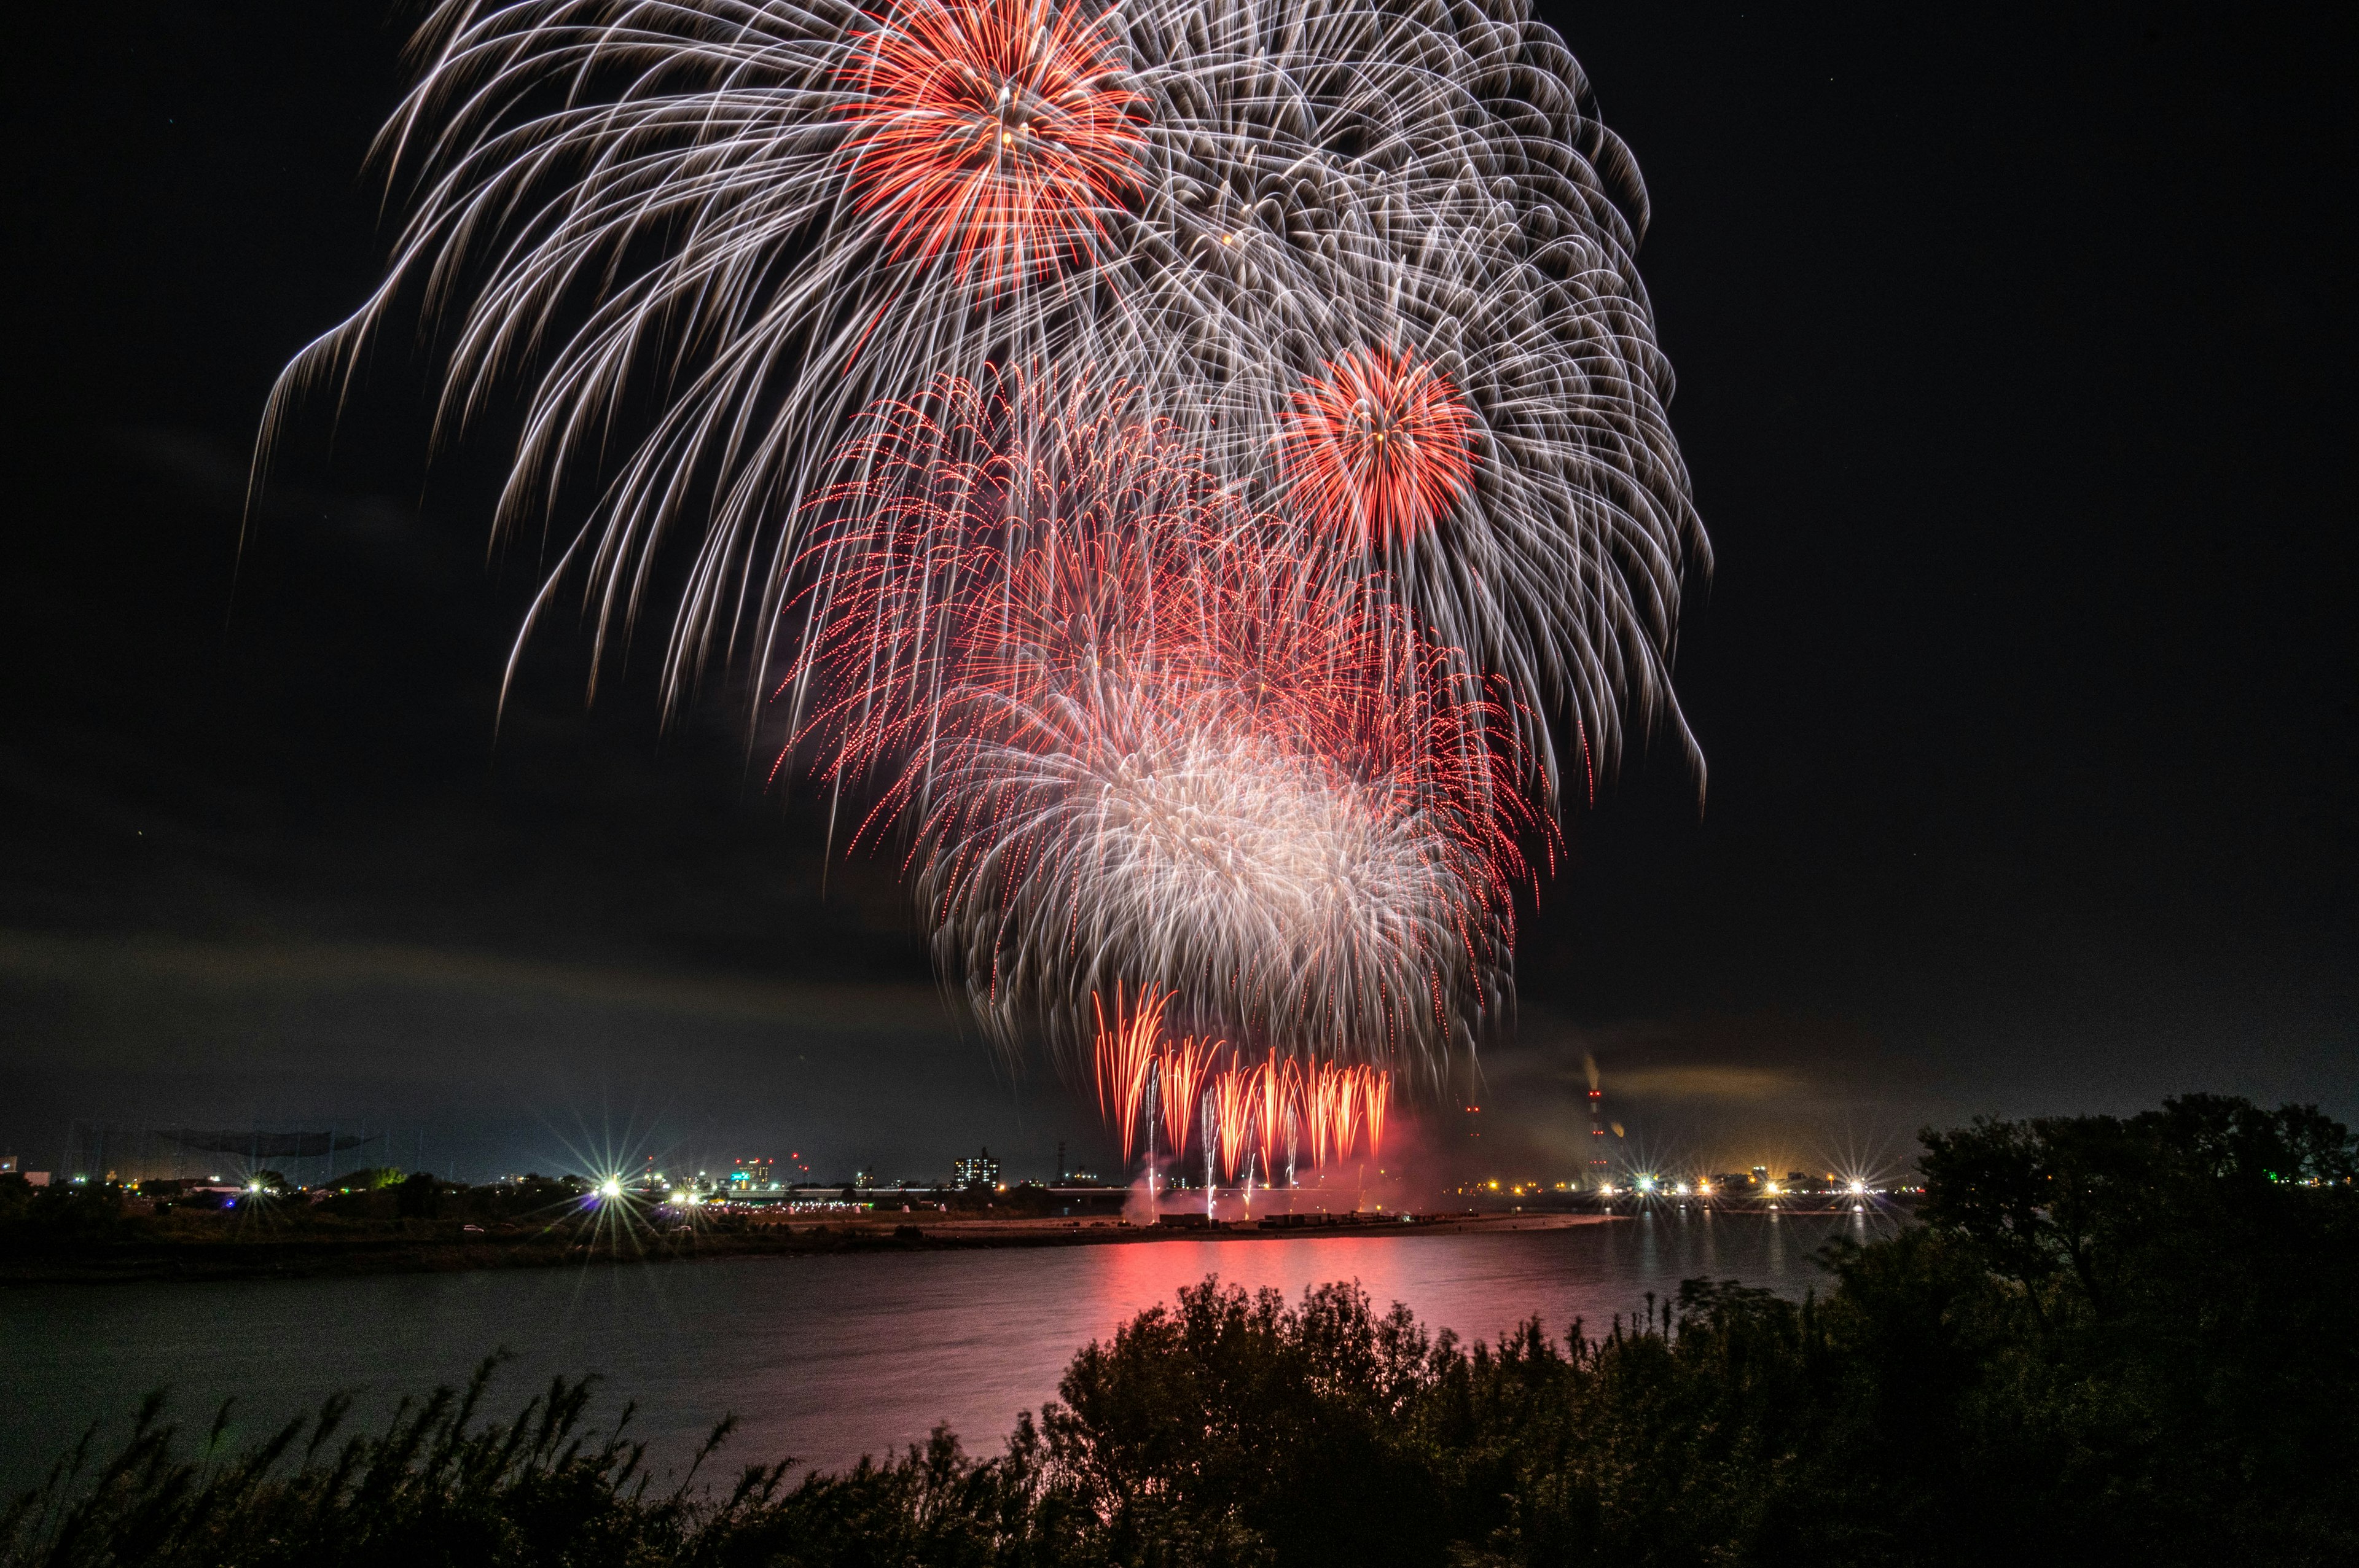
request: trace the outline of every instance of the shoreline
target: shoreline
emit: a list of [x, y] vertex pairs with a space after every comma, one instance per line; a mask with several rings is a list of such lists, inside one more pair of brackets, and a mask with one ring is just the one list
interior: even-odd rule
[[49, 1285], [310, 1279], [572, 1266], [586, 1268], [766, 1257], [834, 1256], [1201, 1241], [1239, 1242], [1496, 1233], [1569, 1228], [1627, 1217], [1603, 1214], [1525, 1213], [1414, 1216], [1335, 1216], [1321, 1223], [1134, 1226], [1117, 1219], [940, 1219], [929, 1224], [851, 1223], [647, 1236], [614, 1245], [587, 1245], [570, 1236], [394, 1237], [129, 1242], [83, 1249], [0, 1257], [0, 1289]]

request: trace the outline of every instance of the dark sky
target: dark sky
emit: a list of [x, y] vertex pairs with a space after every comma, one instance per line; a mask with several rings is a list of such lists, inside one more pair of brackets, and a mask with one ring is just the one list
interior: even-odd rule
[[[2349, 8], [1661, 5], [1561, 8], [1556, 16], [1646, 172], [1656, 215], [1641, 259], [1680, 382], [1672, 410], [1720, 562], [1685, 631], [1679, 685], [1712, 764], [1707, 807], [1669, 756], [1633, 770], [1567, 825], [1575, 855], [1522, 944], [1520, 1028], [1488, 1049], [1489, 1160], [1548, 1172], [1572, 1144], [1582, 1049], [1593, 1050], [1633, 1149], [1715, 1162], [1901, 1157], [1917, 1125], [1974, 1114], [2128, 1108], [2199, 1087], [2359, 1111], [2359, 879], [2355, 879], [2353, 189]], [[538, 560], [485, 553], [495, 442], [426, 465], [416, 366], [388, 353], [335, 435], [315, 419], [240, 559], [244, 465], [273, 373], [364, 297], [385, 254], [363, 148], [398, 92], [404, 22], [375, 4], [197, 2], [39, 9], [13, 20], [5, 63], [8, 362], [5, 727], [0, 727], [0, 1148], [53, 1162], [71, 1120], [394, 1127], [403, 1160], [471, 1176], [625, 1148], [696, 1159], [799, 1151], [821, 1171], [929, 1174], [984, 1140], [1026, 1174], [1095, 1135], [1053, 1080], [1008, 1077], [940, 1002], [890, 864], [824, 862], [817, 824], [759, 788], [726, 694], [667, 737], [642, 681], [582, 704], [583, 650], [563, 629], [540, 642], [495, 741], [495, 681]]]

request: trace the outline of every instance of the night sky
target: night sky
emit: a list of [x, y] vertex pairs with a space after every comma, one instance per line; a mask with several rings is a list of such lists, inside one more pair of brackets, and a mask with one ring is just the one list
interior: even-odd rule
[[[1640, 259], [1680, 384], [1671, 409], [1719, 561], [1683, 632], [1678, 686], [1711, 764], [1706, 800], [1668, 748], [1569, 819], [1572, 861], [1524, 933], [1518, 1027], [1486, 1048], [1484, 1161], [1503, 1173], [1565, 1169], [1588, 1049], [1634, 1151], [1713, 1164], [1905, 1158], [1914, 1128], [1974, 1115], [2129, 1108], [2196, 1088], [2359, 1110], [2359, 799], [2354, 798], [2354, 298], [2349, 8], [1726, 6], [1651, 4], [1552, 11], [1646, 174], [1655, 217]], [[240, 555], [245, 466], [273, 373], [364, 297], [387, 244], [363, 153], [398, 92], [408, 20], [369, 0], [34, 7], [5, 50], [8, 363], [5, 728], [0, 728], [0, 1150], [52, 1163], [72, 1120], [394, 1129], [396, 1160], [471, 1178], [627, 1151], [695, 1162], [798, 1151], [818, 1173], [929, 1176], [985, 1141], [1022, 1176], [1102, 1152], [1091, 1121], [1051, 1077], [1006, 1073], [942, 1001], [892, 862], [826, 856], [816, 819], [764, 787], [727, 682], [667, 735], [640, 664], [585, 709], [583, 643], [562, 622], [540, 641], [495, 736], [501, 661], [540, 565], [534, 541], [486, 553], [500, 432], [428, 464], [419, 363], [390, 344], [342, 421], [309, 420]]]

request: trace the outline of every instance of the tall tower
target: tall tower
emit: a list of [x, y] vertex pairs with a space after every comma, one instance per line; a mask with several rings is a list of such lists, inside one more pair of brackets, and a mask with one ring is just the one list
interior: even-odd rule
[[1589, 1085], [1587, 1099], [1592, 1140], [1588, 1175], [1590, 1187], [1601, 1188], [1610, 1184], [1610, 1167], [1604, 1141], [1606, 1129], [1602, 1111], [1602, 1092], [1600, 1074], [1593, 1056], [1584, 1053], [1584, 1061]]

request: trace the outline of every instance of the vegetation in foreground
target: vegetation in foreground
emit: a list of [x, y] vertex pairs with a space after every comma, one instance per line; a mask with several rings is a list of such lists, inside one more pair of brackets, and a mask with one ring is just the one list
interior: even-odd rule
[[796, 1481], [785, 1462], [720, 1481], [655, 1482], [625, 1432], [588, 1429], [586, 1384], [559, 1382], [506, 1424], [479, 1419], [491, 1371], [409, 1409], [381, 1435], [345, 1436], [339, 1402], [247, 1454], [189, 1453], [152, 1400], [128, 1447], [103, 1465], [74, 1459], [0, 1521], [0, 1564], [685, 1564], [875, 1565], [1766, 1563], [2349, 1563], [2359, 1560], [2359, 1201], [2351, 1133], [2310, 1109], [2199, 1096], [2141, 1116], [1988, 1123], [1925, 1138], [1923, 1223], [1886, 1242], [1830, 1249], [1831, 1289], [1802, 1304], [1703, 1280], [1595, 1336], [1577, 1322], [1560, 1341], [1535, 1320], [1495, 1345], [1466, 1345], [1332, 1284], [1293, 1304], [1205, 1281], [1079, 1354], [1039, 1420], [1022, 1419], [1000, 1457], [971, 1459], [946, 1431], [894, 1460]]

